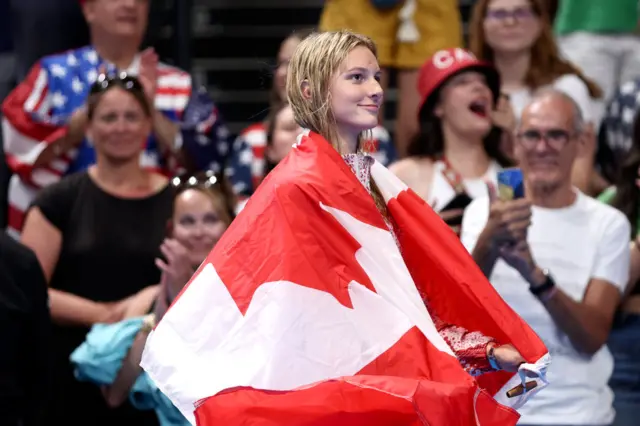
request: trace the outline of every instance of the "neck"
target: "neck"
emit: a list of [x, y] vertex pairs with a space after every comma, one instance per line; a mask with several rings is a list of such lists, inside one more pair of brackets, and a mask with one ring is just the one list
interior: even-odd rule
[[522, 52], [520, 53], [494, 54], [494, 64], [499, 72], [501, 79], [501, 85], [504, 91], [508, 92], [516, 90], [526, 86], [525, 79], [530, 66], [530, 61], [531, 57], [529, 52]]
[[114, 36], [108, 36], [102, 35], [97, 31], [92, 31], [91, 37], [93, 46], [100, 57], [101, 58], [115, 65], [120, 70], [126, 70], [132, 63], [136, 54], [139, 52], [140, 40], [133, 40], [129, 38], [114, 40]]
[[355, 134], [351, 131], [338, 129], [337, 137], [338, 139], [338, 143], [337, 148], [341, 155], [352, 153], [356, 153], [357, 149], [358, 139], [359, 133], [355, 133]]
[[525, 183], [525, 192], [533, 205], [540, 207], [552, 209], [558, 209], [568, 207], [572, 205], [575, 202], [577, 195], [570, 182], [559, 186], [536, 186]]
[[124, 162], [120, 163], [112, 162], [104, 158], [98, 156], [96, 165], [90, 168], [90, 172], [97, 181], [102, 185], [108, 188], [115, 189], [139, 188], [148, 182], [148, 173], [140, 167], [139, 162], [137, 158], [133, 161]]
[[443, 154], [453, 169], [460, 174], [461, 178], [478, 178], [485, 175], [489, 167], [491, 160], [485, 151], [482, 138], [471, 138], [462, 136], [454, 133], [443, 125], [443, 135], [446, 142], [445, 143]]

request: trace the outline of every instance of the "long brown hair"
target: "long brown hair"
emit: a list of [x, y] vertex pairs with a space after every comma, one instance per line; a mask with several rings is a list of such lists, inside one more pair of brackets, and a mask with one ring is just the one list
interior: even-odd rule
[[[595, 82], [584, 75], [582, 71], [570, 62], [562, 58], [554, 38], [546, 4], [541, 0], [528, 0], [535, 14], [541, 22], [541, 33], [531, 48], [531, 56], [530, 67], [525, 78], [526, 85], [534, 90], [540, 87], [550, 84], [559, 77], [569, 74], [576, 74], [586, 85], [592, 98], [601, 98], [603, 94], [601, 89]], [[486, 43], [483, 25], [489, 4], [492, 0], [478, 0], [473, 9], [469, 27], [469, 41], [470, 49], [478, 58], [493, 62], [494, 53], [491, 47]]]

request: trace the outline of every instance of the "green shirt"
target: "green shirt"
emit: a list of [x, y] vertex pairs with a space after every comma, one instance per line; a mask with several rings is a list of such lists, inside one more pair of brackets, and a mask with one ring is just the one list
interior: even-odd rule
[[562, 35], [580, 31], [599, 33], [634, 33], [638, 25], [639, 15], [639, 0], [560, 0], [554, 27], [557, 34]]

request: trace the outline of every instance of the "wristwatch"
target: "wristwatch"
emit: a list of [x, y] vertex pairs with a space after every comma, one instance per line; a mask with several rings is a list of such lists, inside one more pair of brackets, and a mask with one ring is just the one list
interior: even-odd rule
[[551, 276], [548, 269], [544, 268], [546, 269], [542, 269], [542, 272], [545, 277], [544, 283], [536, 286], [530, 285], [529, 289], [531, 293], [537, 297], [539, 297], [555, 287], [555, 282]]

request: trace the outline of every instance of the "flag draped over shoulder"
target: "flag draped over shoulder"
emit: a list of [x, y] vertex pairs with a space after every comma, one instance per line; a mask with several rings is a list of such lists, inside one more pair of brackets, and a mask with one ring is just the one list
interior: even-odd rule
[[524, 367], [542, 374], [548, 362], [547, 350], [539, 338], [499, 297], [453, 233], [425, 203], [379, 163], [373, 164], [372, 175], [397, 226], [397, 244], [372, 198], [339, 154], [318, 134], [305, 135], [280, 165], [268, 176], [148, 338], [141, 364], [159, 387], [193, 423], [204, 426], [222, 425], [376, 425], [514, 425], [519, 417], [515, 409], [546, 384], [543, 375], [535, 379], [539, 387], [520, 396], [508, 399], [505, 392], [523, 380], [518, 373], [494, 372], [475, 378], [465, 372], [437, 330], [421, 296], [426, 295], [430, 310], [442, 320], [496, 338], [500, 344], [513, 344], [528, 361]]

